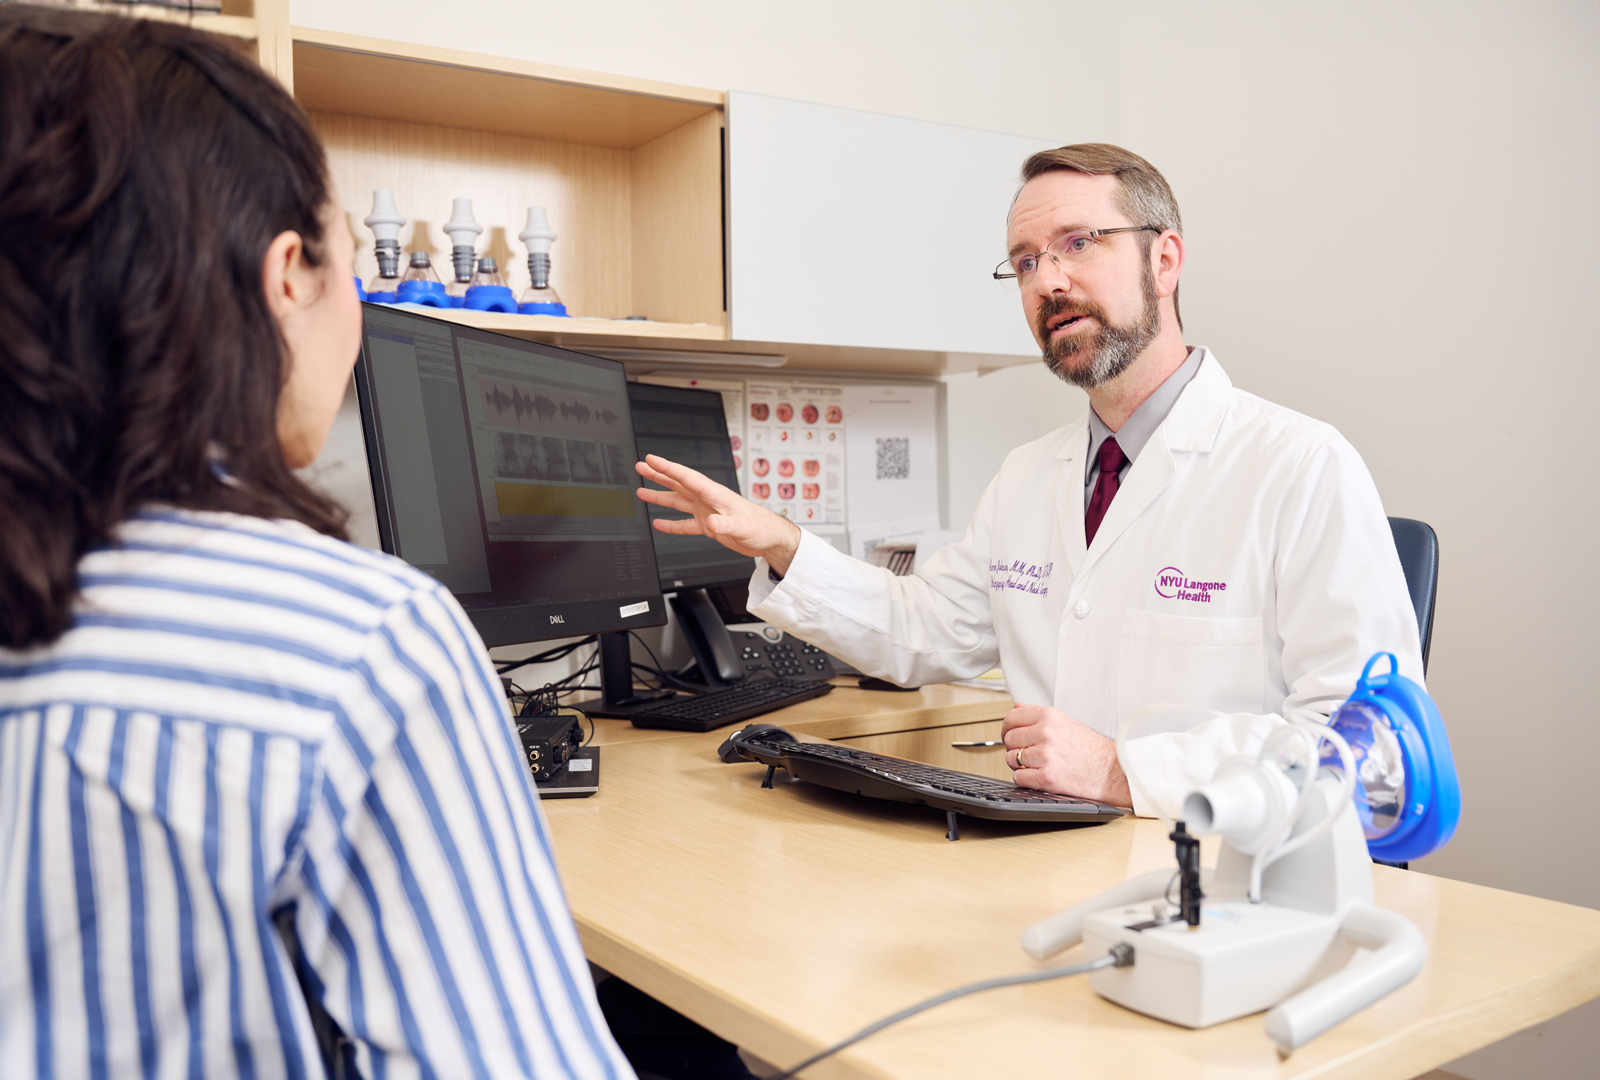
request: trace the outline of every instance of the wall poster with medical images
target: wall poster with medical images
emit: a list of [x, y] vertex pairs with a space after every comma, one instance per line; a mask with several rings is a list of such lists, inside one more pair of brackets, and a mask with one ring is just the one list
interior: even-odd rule
[[846, 525], [845, 472], [845, 417], [842, 385], [810, 381], [752, 380], [746, 384], [747, 498], [820, 533], [837, 533]]

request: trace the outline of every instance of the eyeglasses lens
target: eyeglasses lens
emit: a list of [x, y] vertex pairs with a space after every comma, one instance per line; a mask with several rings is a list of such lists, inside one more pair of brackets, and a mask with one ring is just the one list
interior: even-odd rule
[[[1044, 254], [1059, 264], [1074, 264], [1083, 262], [1095, 252], [1097, 246], [1095, 238], [1086, 232], [1074, 232], [1059, 237], [1046, 248]], [[1008, 289], [1016, 289], [1032, 280], [1038, 268], [1040, 256], [1036, 254], [1023, 254], [1001, 264], [997, 269], [998, 273], [1015, 275], [1001, 279], [1001, 283]]]

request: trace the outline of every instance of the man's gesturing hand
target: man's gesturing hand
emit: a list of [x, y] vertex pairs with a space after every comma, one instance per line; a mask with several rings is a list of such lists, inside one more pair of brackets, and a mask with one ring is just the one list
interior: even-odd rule
[[1128, 784], [1117, 759], [1115, 742], [1053, 708], [1036, 705], [1016, 705], [1003, 720], [1002, 733], [1008, 767], [1020, 764], [1012, 776], [1018, 786], [1039, 789], [1124, 807], [1132, 806]]
[[794, 523], [747, 500], [695, 470], [649, 454], [635, 468], [644, 479], [664, 486], [666, 491], [640, 487], [637, 496], [646, 502], [693, 516], [681, 519], [657, 519], [653, 526], [661, 532], [684, 535], [705, 535], [742, 554], [765, 558], [778, 574], [786, 574], [800, 543], [800, 529]]

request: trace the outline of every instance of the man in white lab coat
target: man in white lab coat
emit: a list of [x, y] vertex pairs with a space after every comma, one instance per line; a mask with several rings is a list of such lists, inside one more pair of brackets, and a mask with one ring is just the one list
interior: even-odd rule
[[[1214, 355], [1184, 343], [1176, 296], [1185, 254], [1177, 205], [1164, 179], [1147, 161], [1117, 147], [1088, 143], [1030, 157], [1007, 224], [1008, 256], [995, 275], [1020, 289], [1023, 310], [1052, 371], [1088, 391], [1092, 413], [1012, 452], [982, 498], [964, 540], [939, 551], [912, 577], [900, 577], [840, 554], [825, 542], [686, 468], [652, 456], [639, 472], [672, 490], [640, 489], [640, 497], [694, 516], [657, 527], [669, 532], [702, 532], [761, 560], [751, 586], [750, 611], [880, 677], [908, 686], [977, 675], [999, 662], [1017, 704], [1002, 724], [1007, 758], [1018, 784], [1174, 815], [1185, 792], [1209, 779], [1224, 756], [1254, 752], [1287, 714], [1322, 720], [1352, 691], [1365, 661], [1377, 650], [1394, 652], [1406, 676], [1422, 681], [1418, 629], [1380, 498], [1360, 456], [1333, 428], [1234, 388]], [[1146, 709], [1128, 749], [1140, 783], [1131, 791], [1113, 745], [1119, 722]]]

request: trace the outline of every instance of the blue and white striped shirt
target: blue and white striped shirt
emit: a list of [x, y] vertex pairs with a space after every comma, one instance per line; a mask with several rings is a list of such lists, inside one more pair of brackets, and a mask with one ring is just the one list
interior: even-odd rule
[[361, 1075], [369, 1077], [633, 1077], [605, 1025], [557, 875], [548, 833], [490, 660], [459, 606], [438, 582], [396, 560], [323, 537], [302, 525], [225, 514], [148, 510], [123, 526], [119, 545], [84, 557], [74, 626], [55, 644], [22, 652], [0, 650], [0, 1073], [7, 1077], [321, 1077], [323, 1070], [295, 972], [272, 920], [287, 905], [327, 1012], [356, 1043]]

